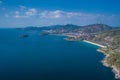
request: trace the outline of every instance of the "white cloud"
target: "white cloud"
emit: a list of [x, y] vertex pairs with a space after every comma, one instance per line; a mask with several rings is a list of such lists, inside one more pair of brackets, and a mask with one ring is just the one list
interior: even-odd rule
[[33, 16], [37, 14], [37, 9], [33, 8], [29, 9], [29, 10], [25, 12], [26, 16]]
[[36, 15], [37, 15], [37, 9], [33, 8], [27, 9], [26, 7], [22, 6], [20, 6], [20, 10], [19, 11], [15, 11], [13, 15], [14, 18], [27, 18], [32, 17]]
[[[77, 12], [58, 10], [51, 10], [53, 11], [48, 10], [42, 11], [38, 9], [34, 8], [28, 8], [24, 6], [19, 6], [19, 9], [15, 10], [17, 11], [12, 11], [12, 13], [7, 12], [7, 14], [5, 14], [5, 17], [9, 17], [13, 18], [13, 16], [15, 20], [23, 20], [23, 21], [24, 22], [30, 22], [28, 23], [33, 24], [31, 23], [35, 21], [33, 20], [36, 20], [36, 23], [36, 24], [43, 25], [47, 25], [45, 24], [49, 25], [54, 24], [52, 25], [59, 24], [71, 24], [84, 25], [97, 23], [101, 23], [110, 24], [114, 23], [118, 24], [118, 23], [120, 19], [120, 15], [110, 14], [109, 15], [93, 13]], [[28, 20], [26, 21], [24, 21], [24, 20]], [[35, 24], [35, 23], [33, 23], [34, 24]]]
[[57, 11], [44, 11], [40, 13], [40, 17], [43, 18], [60, 18], [64, 15], [62, 15], [63, 12], [59, 10], [55, 10]]
[[[118, 24], [118, 22], [120, 19], [120, 15], [106, 14], [107, 15], [103, 14], [91, 13], [77, 12], [68, 12], [59, 10], [56, 10], [52, 11], [43, 11], [40, 13], [40, 17], [44, 23], [44, 20], [47, 24], [51, 23], [56, 24], [69, 24], [67, 23], [81, 25], [93, 24], [97, 23], [110, 24], [110, 25], [114, 23], [115, 25], [115, 23]], [[47, 23], [46, 21], [47, 19]]]
[[56, 11], [44, 11], [40, 13], [40, 17], [45, 18], [69, 18], [77, 16], [78, 17], [82, 16], [82, 13], [78, 12], [67, 12], [59, 10], [54, 10]]
[[[73, 18], [73, 17], [80, 17], [84, 15], [84, 13], [81, 13], [81, 12], [66, 12], [61, 10], [54, 10], [54, 11], [38, 11], [37, 9], [34, 8], [27, 9], [26, 7], [23, 6], [20, 6], [20, 10], [19, 11], [16, 11], [14, 12], [14, 16], [15, 18], [27, 18], [27, 17], [34, 17], [34, 16], [39, 16], [40, 18], [48, 18], [48, 19]], [[21, 8], [22, 8], [22, 9]], [[24, 9], [23, 9], [24, 8]], [[17, 16], [17, 17], [16, 16]], [[19, 17], [18, 17], [19, 16]]]
[[15, 11], [13, 17], [15, 18], [19, 18], [23, 16], [20, 16], [20, 12], [19, 11]]
[[16, 18], [27, 18], [29, 16], [23, 15], [22, 14], [22, 13], [18, 11], [15, 11], [13, 17]]

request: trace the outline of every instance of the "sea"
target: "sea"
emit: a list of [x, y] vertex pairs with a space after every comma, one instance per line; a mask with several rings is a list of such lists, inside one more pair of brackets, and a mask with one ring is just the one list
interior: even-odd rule
[[[100, 47], [91, 44], [80, 41], [68, 41], [64, 39], [67, 36], [49, 35], [40, 35], [40, 31], [29, 31], [17, 29], [0, 29], [0, 80], [115, 80], [115, 76], [111, 69], [112, 68], [105, 67], [101, 62], [101, 60], [103, 60], [105, 56], [101, 53], [96, 51]], [[21, 34], [28, 34], [29, 36], [30, 37], [22, 38], [20, 36]]]

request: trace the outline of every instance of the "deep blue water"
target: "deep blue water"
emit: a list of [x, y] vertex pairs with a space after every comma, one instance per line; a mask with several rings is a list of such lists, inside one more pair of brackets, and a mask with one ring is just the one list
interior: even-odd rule
[[[81, 42], [77, 42], [72, 41], [72, 42], [64, 40], [63, 38], [65, 37], [61, 36], [57, 36], [53, 35], [41, 36], [37, 33], [39, 32], [31, 31], [25, 31], [13, 29], [0, 29], [0, 80], [116, 80], [114, 79], [114, 75], [112, 72], [110, 68], [106, 68], [105, 65], [104, 67], [100, 61], [104, 58], [104, 55], [99, 52], [98, 52], [95, 50], [99, 48], [98, 47], [87, 43]], [[25, 33], [29, 34], [29, 37], [27, 38], [19, 38], [19, 35]]]

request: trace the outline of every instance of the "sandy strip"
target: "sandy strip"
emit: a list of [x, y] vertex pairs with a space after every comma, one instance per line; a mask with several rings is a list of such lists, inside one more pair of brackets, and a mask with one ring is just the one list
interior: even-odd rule
[[95, 43], [90, 41], [84, 40], [83, 41], [91, 44], [96, 45], [103, 48], [106, 48], [106, 46]]

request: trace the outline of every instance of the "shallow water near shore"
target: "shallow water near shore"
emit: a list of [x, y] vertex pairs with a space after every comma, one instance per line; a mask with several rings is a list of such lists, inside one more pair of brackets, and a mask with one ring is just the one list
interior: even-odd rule
[[[40, 36], [38, 32], [32, 31], [25, 31], [13, 29], [0, 29], [0, 80], [115, 80], [114, 75], [110, 68], [108, 68], [102, 65], [101, 61], [104, 57], [105, 56], [101, 53], [96, 51], [99, 47], [92, 45], [88, 43], [75, 41], [67, 41], [63, 39], [66, 37], [62, 36], [48, 35], [44, 36]], [[19, 35], [25, 33], [29, 34], [29, 37], [25, 38], [20, 38]]]

